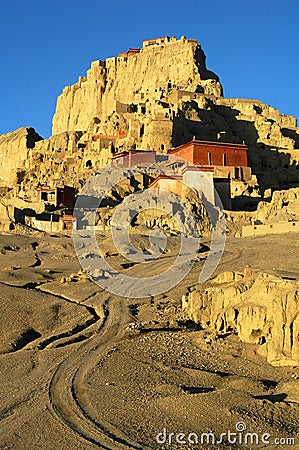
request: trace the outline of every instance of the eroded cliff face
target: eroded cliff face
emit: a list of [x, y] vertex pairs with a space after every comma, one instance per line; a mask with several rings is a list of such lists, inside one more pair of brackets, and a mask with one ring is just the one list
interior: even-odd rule
[[[142, 47], [140, 52], [127, 57], [123, 56], [109, 58], [104, 61], [94, 61], [87, 73], [86, 77], [80, 77], [76, 84], [66, 87], [58, 98], [56, 111], [53, 120], [53, 135], [65, 131], [79, 131], [88, 130], [89, 126], [95, 124], [99, 132], [115, 132], [132, 135], [135, 143], [145, 148], [152, 143], [147, 135], [151, 135], [151, 121], [157, 120], [157, 115], [161, 114], [166, 118], [172, 119], [166, 115], [167, 109], [161, 102], [171, 92], [175, 90], [212, 94], [217, 97], [221, 96], [222, 88], [217, 75], [207, 70], [205, 62], [205, 56], [200, 46], [196, 41], [183, 38], [179, 40], [165, 38], [165, 41]], [[110, 130], [108, 124], [111, 114], [121, 115], [123, 123], [114, 123]], [[144, 134], [140, 137], [140, 127], [144, 122]], [[133, 135], [137, 126], [137, 135]]]
[[226, 273], [222, 277], [220, 286], [216, 280], [212, 280], [211, 285], [205, 288], [199, 287], [184, 295], [182, 299], [182, 308], [186, 316], [203, 327], [221, 333], [233, 332], [238, 335], [243, 342], [262, 345], [261, 350], [267, 357], [268, 362], [275, 366], [294, 365], [299, 365], [299, 282], [264, 273], [259, 274], [255, 280], [244, 279], [241, 273], [232, 278], [231, 273]]
[[299, 133], [295, 117], [283, 115], [276, 109], [257, 100], [223, 98], [219, 77], [206, 68], [206, 56], [196, 40], [183, 38], [179, 40], [166, 38], [151, 41], [151, 45], [145, 45], [139, 52], [93, 62], [85, 77], [80, 77], [78, 82], [72, 86], [66, 87], [58, 98], [56, 112], [53, 119], [53, 135], [65, 131], [71, 132], [75, 130], [84, 132], [82, 139], [86, 142], [90, 142], [91, 136], [96, 134], [110, 136], [116, 146], [122, 149], [132, 146], [143, 149], [163, 150], [182, 144], [195, 137], [202, 140], [222, 141], [238, 143], [245, 142], [249, 149], [249, 162], [258, 177], [259, 184], [264, 188], [270, 187], [278, 189], [298, 182], [299, 175], [294, 169], [299, 166]]
[[37, 134], [33, 128], [29, 127], [22, 127], [10, 133], [0, 135], [0, 186], [8, 187], [12, 187], [22, 182], [25, 174], [25, 162], [28, 158], [30, 150], [34, 148], [36, 143], [43, 138]]
[[[34, 148], [27, 145], [26, 138], [19, 130], [0, 137], [0, 159], [3, 168], [0, 175], [0, 186], [14, 188], [14, 195], [33, 200], [38, 182], [54, 185], [58, 182], [72, 185], [79, 188], [94, 170], [109, 163], [113, 152], [134, 148], [166, 152], [170, 148], [187, 142], [194, 137], [201, 140], [223, 141], [234, 143], [246, 143], [248, 147], [249, 164], [257, 178], [252, 185], [235, 186], [238, 192], [259, 196], [266, 188], [283, 189], [299, 185], [299, 131], [295, 118], [281, 114], [278, 110], [257, 100], [224, 98], [219, 78], [206, 68], [206, 58], [201, 46], [194, 40], [183, 37], [178, 40], [174, 38], [164, 38], [144, 42], [141, 50], [130, 51], [115, 57], [93, 62], [85, 77], [80, 77], [76, 84], [66, 87], [58, 98], [56, 110], [53, 120], [53, 136], [36, 144]], [[34, 142], [41, 138], [37, 135]]]

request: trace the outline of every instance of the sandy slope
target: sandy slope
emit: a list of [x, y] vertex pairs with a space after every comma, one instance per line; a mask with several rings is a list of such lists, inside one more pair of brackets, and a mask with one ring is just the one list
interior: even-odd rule
[[[175, 317], [180, 298], [188, 287], [196, 283], [202, 261], [198, 261], [191, 272], [178, 287], [153, 299], [127, 299], [114, 297], [87, 279], [60, 284], [60, 278], [78, 272], [80, 266], [74, 254], [71, 238], [40, 235], [26, 236], [5, 234], [0, 237], [0, 299], [1, 303], [0, 392], [1, 396], [0, 419], [0, 449], [29, 449], [160, 448], [222, 448], [218, 446], [172, 444], [159, 446], [155, 436], [165, 428], [171, 432], [207, 432], [212, 430], [218, 435], [234, 428], [237, 422], [243, 421], [251, 432], [271, 434], [271, 438], [295, 437], [299, 430], [298, 384], [296, 368], [273, 368], [255, 353], [256, 347], [242, 344], [235, 336], [214, 340], [204, 332], [177, 328]], [[299, 278], [298, 245], [295, 234], [267, 237], [228, 241], [217, 273], [227, 270], [243, 270], [246, 263], [250, 263], [255, 271], [261, 270]], [[177, 252], [178, 242], [174, 236], [158, 265], [147, 268], [147, 275], [154, 273], [172, 262]], [[124, 259], [114, 254], [110, 239], [102, 237], [112, 264], [119, 269]], [[146, 331], [140, 334], [126, 330], [127, 324], [139, 320], [146, 324]], [[136, 263], [124, 269], [129, 275], [144, 276], [144, 267]], [[136, 241], [144, 246], [144, 237], [136, 236]], [[281, 448], [273, 444], [264, 448]], [[223, 448], [239, 448], [231, 444]], [[252, 448], [243, 443], [241, 448]]]

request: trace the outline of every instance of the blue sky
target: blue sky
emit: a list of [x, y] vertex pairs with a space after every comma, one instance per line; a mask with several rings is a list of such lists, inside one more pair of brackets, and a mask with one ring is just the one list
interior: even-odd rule
[[223, 85], [225, 96], [260, 99], [286, 114], [291, 114], [299, 119], [299, 91], [298, 87], [299, 69], [299, 4], [298, 0], [252, 0], [247, 2], [240, 0], [155, 1], [61, 0], [1, 0], [0, 50], [1, 58], [0, 83], [0, 133], [5, 133], [22, 126], [32, 126], [44, 137], [51, 135], [51, 123], [57, 97], [64, 86], [75, 83], [79, 75], [84, 75], [92, 60], [113, 56], [129, 47], [139, 47], [143, 39], [167, 35], [179, 37], [183, 35], [195, 38], [200, 42], [207, 56], [207, 67], [218, 74]]

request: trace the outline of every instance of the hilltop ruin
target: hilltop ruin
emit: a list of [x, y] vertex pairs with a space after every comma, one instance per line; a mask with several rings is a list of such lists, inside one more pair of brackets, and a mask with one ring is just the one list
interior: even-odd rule
[[69, 186], [79, 190], [94, 170], [108, 164], [119, 154], [133, 149], [165, 153], [194, 139], [204, 141], [246, 145], [248, 149], [248, 164], [253, 176], [246, 180], [231, 176], [231, 197], [262, 199], [268, 188], [276, 190], [297, 187], [299, 183], [299, 131], [295, 117], [282, 114], [276, 109], [257, 100], [223, 97], [223, 89], [218, 76], [206, 68], [206, 57], [199, 43], [194, 39], [167, 37], [142, 41], [142, 48], [129, 50], [104, 61], [94, 61], [84, 77], [80, 76], [74, 85], [65, 87], [57, 100], [56, 110], [53, 119], [53, 135], [44, 141], [30, 126], [0, 136], [0, 190], [6, 206], [1, 209], [2, 223], [7, 217], [7, 206], [15, 202], [36, 202], [38, 198], [37, 188], [42, 185], [52, 189], [61, 186]]

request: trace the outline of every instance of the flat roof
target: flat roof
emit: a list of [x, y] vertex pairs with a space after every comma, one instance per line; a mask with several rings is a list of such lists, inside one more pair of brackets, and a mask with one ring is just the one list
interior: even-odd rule
[[112, 159], [117, 159], [119, 157], [126, 156], [130, 154], [143, 153], [157, 153], [153, 150], [135, 149], [133, 150], [126, 150], [119, 152], [115, 153], [111, 158]]
[[175, 181], [178, 180], [182, 181], [181, 180], [184, 178], [180, 175], [174, 175], [160, 174], [150, 183], [149, 183], [148, 187], [151, 187], [157, 182], [161, 179], [167, 179]]
[[219, 141], [211, 141], [195, 140], [191, 140], [186, 143], [179, 146], [173, 149], [169, 149], [167, 153], [175, 153], [176, 151], [192, 144], [193, 144], [209, 146], [228, 147], [236, 147], [240, 149], [247, 149], [247, 145], [245, 144], [240, 144], [230, 143]]
[[67, 215], [60, 216], [60, 220], [65, 221], [74, 221], [76, 220], [76, 216], [75, 218], [74, 216], [70, 214], [65, 214]]

